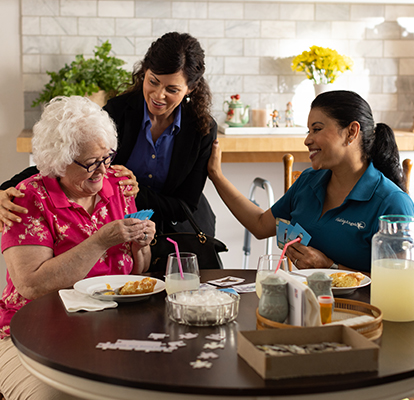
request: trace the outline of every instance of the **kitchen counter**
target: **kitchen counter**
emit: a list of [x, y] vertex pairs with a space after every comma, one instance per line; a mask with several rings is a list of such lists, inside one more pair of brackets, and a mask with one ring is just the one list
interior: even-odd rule
[[[223, 154], [222, 161], [231, 163], [246, 162], [252, 162], [256, 163], [267, 162], [281, 162], [284, 154], [289, 153], [293, 155], [296, 162], [309, 162], [308, 151], [304, 143], [306, 134], [299, 134], [295, 133], [289, 134], [280, 133], [276, 134], [228, 134], [218, 133], [218, 137]], [[402, 131], [395, 131], [397, 144], [400, 151], [414, 151], [414, 132]], [[31, 148], [32, 130], [26, 129], [19, 134], [16, 142], [17, 152], [22, 152], [31, 153]]]

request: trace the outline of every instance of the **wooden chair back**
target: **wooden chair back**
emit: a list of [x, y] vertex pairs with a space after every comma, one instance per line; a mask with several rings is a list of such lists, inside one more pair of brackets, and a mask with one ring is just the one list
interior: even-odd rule
[[404, 159], [402, 163], [403, 171], [404, 175], [404, 179], [406, 188], [406, 192], [409, 193], [410, 183], [411, 170], [413, 165], [413, 163], [411, 159]]
[[294, 159], [293, 155], [288, 153], [283, 156], [284, 172], [284, 192], [286, 193], [287, 191], [300, 175], [302, 171], [293, 171], [293, 165]]

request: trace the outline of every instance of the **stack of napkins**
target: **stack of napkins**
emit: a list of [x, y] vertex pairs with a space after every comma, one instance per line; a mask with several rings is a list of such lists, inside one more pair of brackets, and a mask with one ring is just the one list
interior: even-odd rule
[[280, 269], [279, 269], [276, 274], [280, 278], [285, 279], [288, 283], [288, 291], [289, 311], [288, 324], [298, 326], [304, 326], [308, 327], [317, 326], [321, 326], [320, 307], [316, 297], [312, 290], [293, 276]]
[[65, 289], [63, 290], [59, 290], [59, 294], [63, 302], [65, 307], [68, 312], [87, 311], [99, 311], [108, 308], [113, 308], [117, 307], [118, 303], [114, 301], [107, 301], [103, 300], [95, 299], [86, 294], [81, 293], [73, 289]]

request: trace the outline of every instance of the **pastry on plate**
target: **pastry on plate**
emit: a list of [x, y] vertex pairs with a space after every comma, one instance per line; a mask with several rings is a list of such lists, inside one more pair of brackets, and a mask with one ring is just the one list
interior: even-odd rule
[[333, 278], [332, 283], [332, 287], [358, 287], [364, 278], [364, 275], [361, 273], [353, 273], [337, 272], [329, 275]]
[[128, 281], [120, 290], [120, 294], [123, 295], [129, 295], [138, 294], [149, 293], [153, 292], [157, 281], [154, 279], [149, 278], [145, 278], [140, 281]]

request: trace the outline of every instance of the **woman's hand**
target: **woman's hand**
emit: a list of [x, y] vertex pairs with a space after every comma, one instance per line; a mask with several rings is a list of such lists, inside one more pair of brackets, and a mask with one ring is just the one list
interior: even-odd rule
[[216, 177], [222, 174], [221, 164], [222, 152], [220, 148], [218, 140], [216, 139], [213, 143], [212, 147], [212, 151], [210, 157], [207, 168], [209, 178], [214, 182], [215, 177]]
[[154, 238], [156, 231], [156, 227], [155, 223], [149, 220], [144, 220], [146, 221], [141, 221], [144, 223], [143, 228], [143, 235], [141, 238], [140, 236], [138, 240], [135, 240], [140, 248], [147, 246], [151, 243]]
[[110, 167], [117, 171], [115, 175], [115, 176], [120, 177], [128, 177], [128, 179], [121, 180], [119, 183], [120, 186], [125, 186], [129, 185], [133, 186], [131, 191], [126, 191], [123, 193], [127, 196], [132, 196], [136, 197], [139, 191], [139, 185], [135, 176], [132, 171], [125, 167], [126, 166], [118, 165], [113, 165]]
[[135, 218], [126, 218], [128, 219], [116, 220], [105, 225], [94, 234], [98, 236], [99, 241], [105, 250], [113, 246], [126, 242], [136, 242], [141, 248], [149, 244], [155, 236], [155, 226], [154, 222], [147, 220], [143, 221]]
[[24, 193], [21, 192], [12, 186], [4, 191], [0, 191], [0, 232], [3, 232], [4, 225], [11, 226], [13, 225], [13, 221], [21, 223], [21, 218], [14, 213], [20, 213], [27, 214], [28, 210], [25, 208], [17, 205], [12, 202], [14, 197], [24, 197]]
[[153, 239], [155, 235], [155, 223], [151, 221], [146, 220], [147, 224], [145, 231], [144, 236], [137, 241], [132, 241], [132, 249], [134, 257], [134, 267], [131, 273], [140, 275], [148, 270], [150, 266], [151, 258], [151, 250], [149, 245]]
[[295, 243], [287, 247], [286, 254], [298, 269], [324, 269], [322, 268], [328, 269], [333, 263], [333, 261], [322, 253], [322, 252], [310, 246], [305, 246], [299, 243]]

